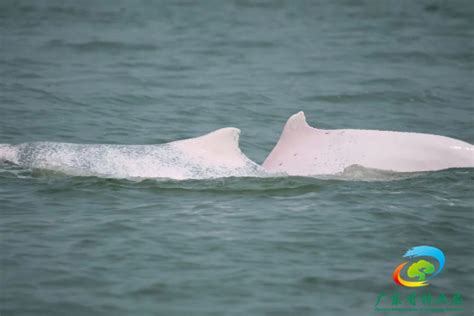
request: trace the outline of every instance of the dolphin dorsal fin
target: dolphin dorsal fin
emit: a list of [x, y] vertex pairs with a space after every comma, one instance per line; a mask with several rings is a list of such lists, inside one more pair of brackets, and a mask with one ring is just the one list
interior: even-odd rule
[[306, 121], [306, 119], [305, 115], [303, 111], [299, 111], [299, 112], [291, 116], [288, 120], [284, 128], [284, 132], [296, 131], [310, 127]]
[[236, 128], [230, 127], [222, 128], [202, 136], [193, 139], [193, 141], [203, 149], [208, 151], [215, 152], [240, 152], [239, 143], [240, 130]]
[[228, 168], [239, 168], [247, 166], [249, 164], [257, 166], [243, 154], [239, 147], [239, 141], [240, 129], [229, 127], [220, 129], [199, 137], [178, 141], [171, 143], [176, 148], [182, 151], [183, 155], [187, 155], [188, 159], [197, 159], [203, 163], [211, 165], [219, 164]]
[[239, 147], [239, 140], [240, 130], [236, 128], [230, 127], [219, 129], [199, 137], [184, 140], [173, 142], [175, 145], [180, 147], [184, 145], [187, 148], [194, 148], [196, 151], [217, 154], [224, 156], [240, 155], [241, 151]]

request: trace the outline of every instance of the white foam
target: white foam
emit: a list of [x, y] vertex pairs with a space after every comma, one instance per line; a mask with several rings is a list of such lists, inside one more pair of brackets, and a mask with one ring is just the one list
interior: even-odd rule
[[17, 151], [14, 146], [7, 144], [0, 144], [0, 161], [8, 161], [16, 163], [17, 161]]

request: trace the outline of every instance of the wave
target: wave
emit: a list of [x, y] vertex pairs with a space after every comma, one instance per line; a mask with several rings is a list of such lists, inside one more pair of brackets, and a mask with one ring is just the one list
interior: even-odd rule
[[67, 48], [81, 52], [94, 52], [102, 50], [110, 51], [114, 52], [118, 50], [125, 50], [148, 51], [154, 51], [158, 49], [157, 45], [149, 44], [130, 43], [115, 41], [107, 41], [99, 40], [91, 41], [76, 43], [67, 42], [62, 40], [52, 40], [47, 43], [47, 47], [54, 48]]

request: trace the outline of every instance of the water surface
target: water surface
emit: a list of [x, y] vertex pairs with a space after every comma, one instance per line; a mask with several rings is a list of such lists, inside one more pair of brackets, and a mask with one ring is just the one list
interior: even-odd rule
[[[55, 141], [82, 143], [151, 144], [192, 137], [229, 125], [241, 128], [241, 149], [260, 164], [276, 142], [287, 117], [303, 109], [311, 125], [323, 128], [358, 128], [422, 132], [449, 136], [473, 143], [473, 3], [469, 1], [380, 1], [295, 1], [210, 1], [206, 2], [124, 1], [4, 1], [0, 2], [0, 143]], [[344, 181], [339, 179], [271, 178], [234, 178], [197, 181], [139, 181], [67, 176], [4, 165], [0, 166], [0, 314], [5, 315], [372, 315], [378, 293], [412, 293], [392, 283], [391, 273], [409, 247], [426, 244], [441, 248], [446, 254], [446, 269], [429, 287], [416, 293], [463, 293], [465, 314], [472, 315], [473, 285], [473, 172], [464, 168], [382, 181]]]

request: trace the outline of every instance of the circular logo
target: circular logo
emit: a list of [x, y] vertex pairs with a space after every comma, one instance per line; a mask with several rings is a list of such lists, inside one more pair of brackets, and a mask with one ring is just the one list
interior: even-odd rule
[[[429, 285], [428, 281], [429, 281], [435, 277], [443, 270], [445, 263], [445, 257], [443, 252], [437, 248], [429, 246], [418, 246], [410, 249], [402, 256], [409, 259], [409, 261], [405, 261], [395, 268], [393, 275], [393, 279], [397, 284], [408, 287], [420, 287]], [[410, 279], [403, 278], [402, 274], [407, 276]]]

